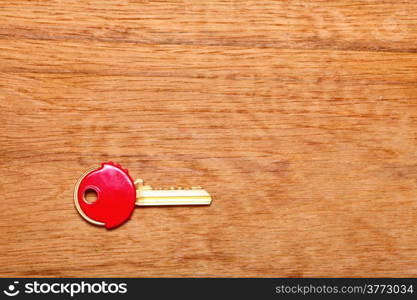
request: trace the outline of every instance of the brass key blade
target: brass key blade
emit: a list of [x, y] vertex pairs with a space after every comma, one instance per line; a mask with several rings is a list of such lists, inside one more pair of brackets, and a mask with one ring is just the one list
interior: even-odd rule
[[136, 205], [141, 206], [158, 206], [181, 205], [210, 205], [212, 200], [210, 194], [205, 190], [199, 187], [194, 187], [190, 189], [154, 189], [150, 186], [146, 185], [143, 185], [143, 181], [139, 179], [135, 183], [137, 187], [137, 198]]

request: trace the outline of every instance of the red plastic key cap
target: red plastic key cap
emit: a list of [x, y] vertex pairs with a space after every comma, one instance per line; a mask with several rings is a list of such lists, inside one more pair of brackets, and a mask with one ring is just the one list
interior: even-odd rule
[[[97, 169], [89, 171], [78, 180], [76, 187], [74, 197], [75, 204], [82, 217], [93, 224], [105, 226], [108, 229], [116, 227], [122, 224], [129, 219], [132, 214], [135, 207], [136, 197], [136, 189], [133, 181], [126, 169], [122, 169], [120, 165], [111, 162], [107, 163], [102, 163], [101, 167]], [[97, 195], [97, 199], [94, 203], [90, 203], [85, 200], [85, 193], [89, 190], [95, 191]]]

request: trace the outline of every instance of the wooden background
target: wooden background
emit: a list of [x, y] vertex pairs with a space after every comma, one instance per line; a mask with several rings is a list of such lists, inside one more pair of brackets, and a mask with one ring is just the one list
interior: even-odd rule
[[[0, 268], [1, 276], [292, 276], [417, 276], [417, 4], [415, 0], [329, 1], [129, 1], [117, 0], [19, 1], [0, 2], [0, 225], [1, 229]], [[153, 185], [201, 185], [213, 194], [214, 201], [211, 207], [142, 208], [136, 210], [131, 221], [113, 231], [87, 224], [74, 209], [72, 195], [75, 182], [86, 169], [109, 160], [121, 163], [136, 178], [141, 177]]]

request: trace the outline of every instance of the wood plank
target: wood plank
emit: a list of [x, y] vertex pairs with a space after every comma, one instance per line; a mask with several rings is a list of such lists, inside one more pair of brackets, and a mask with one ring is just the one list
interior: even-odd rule
[[[198, 276], [256, 277], [277, 276], [417, 277], [417, 153], [417, 3], [413, 1], [223, 1], [30, 1], [18, 0], [0, 4], [0, 194], [0, 226], [2, 231], [0, 277], [65, 276], [193, 277]], [[140, 177], [155, 185], [202, 185], [211, 193], [215, 199], [210, 207], [138, 208], [128, 223], [112, 231], [89, 225], [80, 218], [73, 205], [73, 186], [85, 169], [111, 159], [121, 164], [136, 178]]]

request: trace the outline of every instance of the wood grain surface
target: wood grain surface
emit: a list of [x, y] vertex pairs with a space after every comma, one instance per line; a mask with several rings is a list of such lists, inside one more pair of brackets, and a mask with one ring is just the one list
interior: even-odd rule
[[[16, 0], [0, 2], [0, 228], [0, 276], [80, 276], [179, 277], [352, 276], [417, 276], [417, 2], [412, 0], [264, 1], [171, 1], [81, 0], [31, 1]], [[72, 194], [75, 181], [87, 169], [110, 159], [123, 165], [134, 176], [154, 185], [202, 185], [215, 197], [211, 207], [137, 208], [129, 222], [112, 231], [86, 223], [74, 208]]]

